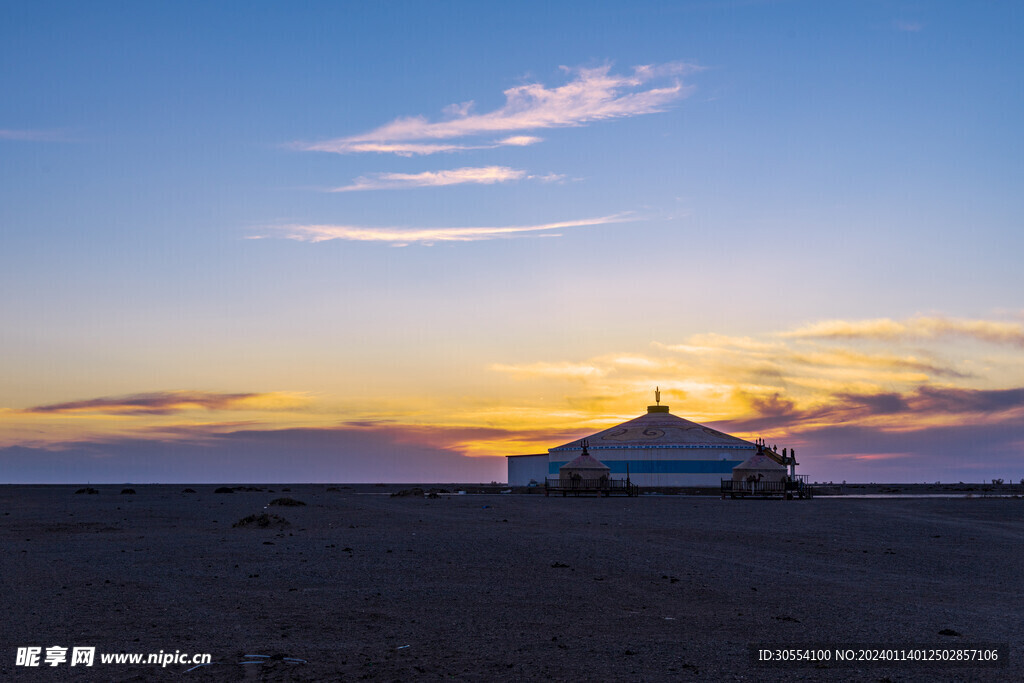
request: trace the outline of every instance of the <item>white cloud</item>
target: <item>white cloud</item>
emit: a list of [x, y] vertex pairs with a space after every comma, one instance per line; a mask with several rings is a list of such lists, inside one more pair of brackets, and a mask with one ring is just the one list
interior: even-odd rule
[[0, 129], [0, 140], [26, 141], [29, 142], [56, 142], [65, 141], [64, 131], [54, 130], [10, 129]]
[[567, 177], [563, 174], [550, 173], [543, 175], [533, 175], [527, 176], [528, 179], [537, 180], [545, 183], [560, 182], [562, 181]]
[[467, 116], [475, 104], [472, 100], [461, 103], [448, 105], [443, 109], [444, 113], [450, 117], [460, 117]]
[[318, 143], [295, 143], [291, 146], [304, 151], [320, 151], [347, 153], [371, 152], [380, 153], [390, 153], [406, 157], [439, 153], [473, 150], [495, 149], [504, 146], [527, 146], [543, 141], [541, 137], [527, 136], [512, 136], [484, 144], [466, 144], [399, 142], [352, 142], [341, 152], [337, 149], [336, 141], [329, 141]]
[[923, 26], [920, 22], [897, 20], [894, 24], [897, 30], [904, 32], [911, 32], [915, 33], [923, 30]]
[[[369, 242], [384, 242], [398, 247], [414, 243], [429, 244], [440, 242], [463, 241], [474, 241], [512, 237], [523, 233], [547, 231], [565, 228], [584, 227], [626, 222], [632, 219], [626, 213], [602, 217], [524, 226], [440, 228], [404, 228], [337, 225], [291, 225], [280, 228], [283, 238], [316, 243], [336, 239]], [[251, 236], [257, 240], [267, 235]], [[544, 236], [555, 236], [552, 232]]]
[[[332, 192], [344, 192], [368, 190], [432, 187], [466, 184], [492, 184], [522, 179], [527, 176], [525, 171], [499, 166], [490, 166], [486, 167], [470, 167], [413, 174], [401, 173], [384, 173], [358, 177], [351, 185], [331, 189]], [[547, 176], [539, 179], [547, 180]]]
[[543, 139], [539, 137], [531, 136], [511, 136], [498, 141], [497, 142], [498, 145], [511, 146], [527, 146], [541, 142]]
[[527, 175], [526, 171], [500, 166], [466, 167], [455, 169], [423, 172], [414, 174], [402, 173], [381, 173], [358, 177], [349, 185], [333, 188], [327, 191], [334, 192], [346, 192], [370, 190], [419, 188], [424, 187], [438, 187], [465, 184], [483, 184], [488, 185], [524, 179], [540, 181], [546, 183], [559, 182], [565, 179], [564, 174]]
[[[481, 149], [494, 149], [498, 144], [483, 145], [433, 144], [411, 143], [393, 143], [361, 142], [348, 145], [343, 153], [369, 152], [384, 153], [391, 153], [401, 156], [428, 155], [437, 153]], [[297, 143], [293, 146], [308, 151], [340, 152], [332, 140], [322, 143]]]
[[[548, 88], [537, 82], [504, 90], [506, 101], [502, 107], [488, 113], [471, 114], [472, 101], [444, 109], [449, 119], [432, 122], [421, 116], [400, 118], [366, 133], [313, 143], [294, 143], [298, 149], [339, 153], [382, 152], [410, 155], [495, 147], [507, 145], [519, 146], [538, 142], [538, 138], [525, 135], [514, 135], [485, 144], [472, 145], [435, 142], [483, 135], [551, 128], [580, 126], [593, 121], [634, 116], [664, 111], [672, 103], [690, 94], [692, 87], [683, 85], [679, 77], [697, 70], [696, 66], [679, 63], [635, 67], [631, 75], [612, 75], [609, 65], [593, 68], [563, 69], [575, 77], [563, 86]], [[665, 81], [662, 87], [640, 88], [655, 80]]]

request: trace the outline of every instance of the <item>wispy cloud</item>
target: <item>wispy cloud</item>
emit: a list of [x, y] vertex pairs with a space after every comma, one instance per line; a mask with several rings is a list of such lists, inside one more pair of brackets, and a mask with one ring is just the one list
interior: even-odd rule
[[369, 190], [417, 188], [428, 187], [435, 187], [465, 184], [493, 184], [517, 180], [527, 177], [526, 171], [500, 166], [490, 166], [486, 167], [467, 167], [447, 170], [423, 172], [414, 174], [402, 173], [382, 173], [356, 178], [352, 184], [332, 189], [331, 192], [345, 192]]
[[[630, 75], [613, 75], [609, 65], [594, 68], [562, 69], [574, 77], [562, 86], [548, 88], [537, 82], [504, 90], [506, 104], [492, 112], [472, 114], [473, 102], [449, 106], [445, 111], [449, 119], [433, 122], [421, 116], [400, 118], [366, 133], [318, 142], [292, 144], [299, 149], [344, 154], [366, 152], [393, 153], [403, 155], [429, 154], [461, 150], [533, 144], [541, 140], [535, 136], [515, 135], [482, 142], [439, 142], [481, 136], [554, 128], [580, 126], [594, 121], [635, 116], [665, 111], [670, 104], [690, 94], [693, 87], [684, 85], [680, 80], [683, 75], [697, 71], [699, 67], [683, 63], [637, 66]], [[661, 87], [643, 87], [655, 81], [664, 82]]]
[[540, 142], [544, 139], [534, 136], [512, 136], [499, 140], [496, 144], [503, 146], [529, 146]]
[[898, 321], [886, 318], [858, 321], [832, 320], [815, 323], [783, 334], [782, 336], [795, 338], [842, 339], [873, 339], [891, 341], [903, 339], [910, 340], [923, 340], [944, 337], [956, 337], [969, 338], [992, 343], [1024, 346], [1024, 324], [1009, 322], [939, 317], [917, 316], [903, 321]]
[[491, 370], [520, 377], [546, 377], [567, 378], [571, 379], [580, 378], [596, 377], [607, 374], [608, 370], [591, 363], [549, 363], [542, 362], [535, 363], [511, 365], [505, 364], [494, 364], [490, 366]]
[[564, 180], [565, 176], [561, 174], [530, 175], [526, 171], [500, 166], [466, 167], [455, 169], [423, 172], [414, 174], [400, 173], [381, 173], [358, 177], [349, 185], [330, 189], [329, 192], [346, 192], [372, 190], [421, 188], [426, 187], [439, 187], [464, 184], [483, 184], [488, 185], [526, 179], [549, 183]]
[[4, 140], [34, 142], [60, 142], [66, 140], [64, 131], [60, 130], [18, 129], [0, 129], [0, 140]]
[[923, 25], [919, 22], [902, 20], [898, 20], [893, 23], [896, 29], [902, 32], [911, 32], [915, 33], [923, 30]]
[[309, 151], [323, 151], [341, 153], [389, 153], [407, 157], [460, 151], [496, 149], [502, 147], [521, 147], [536, 144], [543, 141], [542, 137], [518, 135], [487, 142], [473, 144], [459, 143], [390, 142], [361, 141], [348, 143], [344, 152], [335, 148], [335, 140], [321, 143], [292, 143], [294, 148]]
[[21, 412], [42, 414], [49, 413], [85, 413], [127, 416], [138, 415], [165, 415], [198, 409], [210, 411], [221, 410], [277, 410], [293, 408], [304, 405], [307, 401], [299, 395], [285, 392], [255, 393], [228, 393], [173, 391], [167, 391], [112, 397], [103, 397], [60, 403], [41, 405], [26, 409]]
[[[486, 227], [449, 227], [427, 228], [373, 227], [340, 225], [295, 225], [283, 226], [276, 231], [278, 235], [290, 239], [315, 243], [332, 240], [342, 240], [368, 242], [382, 242], [397, 246], [402, 246], [416, 243], [428, 245], [439, 242], [462, 242], [514, 237], [526, 233], [543, 232], [545, 236], [558, 236], [550, 231], [567, 228], [587, 227], [625, 222], [636, 219], [626, 214], [618, 214], [602, 217], [520, 226]], [[251, 236], [256, 240], [268, 235]]]

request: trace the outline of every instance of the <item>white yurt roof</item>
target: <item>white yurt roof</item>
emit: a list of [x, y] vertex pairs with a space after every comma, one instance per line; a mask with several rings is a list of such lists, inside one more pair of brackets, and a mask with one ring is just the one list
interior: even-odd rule
[[610, 472], [610, 468], [585, 452], [573, 460], [563, 465], [559, 468], [560, 472], [563, 470], [590, 470], [604, 472]]
[[772, 471], [780, 471], [785, 472], [786, 468], [775, 461], [764, 453], [756, 453], [742, 463], [734, 467], [732, 471], [745, 471], [749, 470]]

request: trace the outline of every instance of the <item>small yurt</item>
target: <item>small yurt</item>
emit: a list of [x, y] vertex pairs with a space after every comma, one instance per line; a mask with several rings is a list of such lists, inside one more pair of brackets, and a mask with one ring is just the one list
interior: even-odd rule
[[564, 482], [568, 480], [608, 480], [610, 476], [610, 468], [588, 454], [588, 442], [582, 441], [582, 454], [563, 465], [559, 469], [559, 479]]
[[759, 448], [757, 452], [742, 463], [732, 468], [732, 480], [748, 482], [782, 482], [787, 480], [787, 469], [767, 455]]

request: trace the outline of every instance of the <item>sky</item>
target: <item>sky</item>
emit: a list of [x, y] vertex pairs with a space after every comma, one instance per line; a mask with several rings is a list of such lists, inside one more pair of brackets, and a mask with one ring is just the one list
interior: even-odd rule
[[739, 436], [793, 448], [811, 480], [881, 482], [1018, 480], [1024, 478], [1024, 143], [1023, 8], [1015, 2], [305, 2], [0, 2], [0, 482], [324, 482], [504, 481], [508, 454], [537, 453], [644, 413], [657, 385], [673, 413]]

